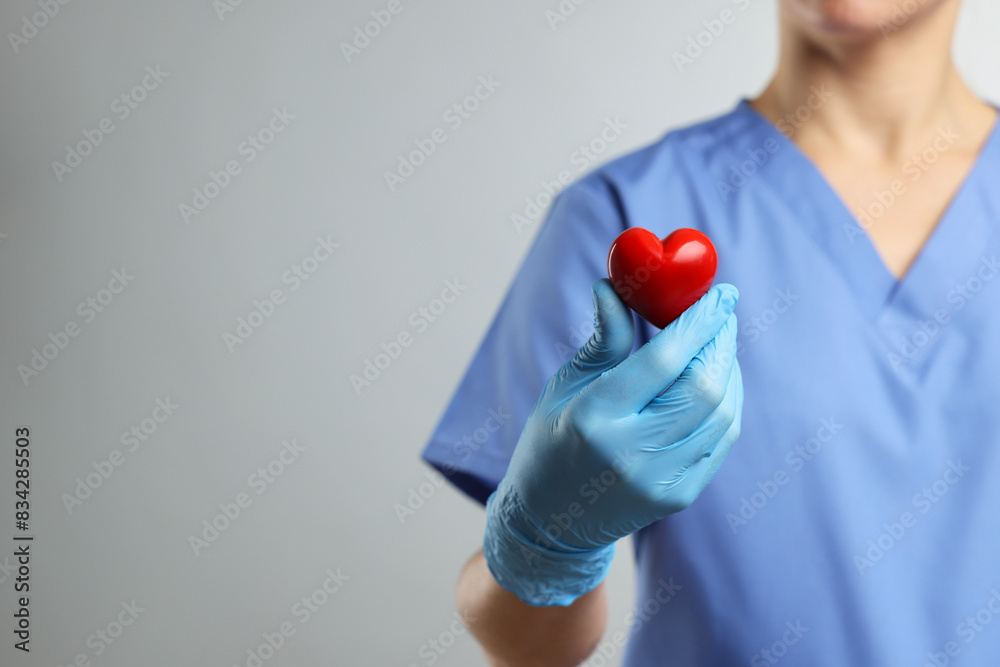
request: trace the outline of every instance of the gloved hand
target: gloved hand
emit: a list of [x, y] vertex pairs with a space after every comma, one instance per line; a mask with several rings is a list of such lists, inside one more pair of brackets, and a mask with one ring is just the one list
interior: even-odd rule
[[597, 586], [607, 574], [617, 540], [690, 505], [710, 481], [738, 436], [743, 399], [742, 379], [736, 356], [736, 288], [725, 283], [716, 286], [630, 357], [635, 335], [632, 314], [605, 279], [594, 282], [595, 324], [592, 338], [546, 384], [522, 432], [503, 480], [488, 500], [484, 556], [497, 583], [530, 605], [566, 605]]

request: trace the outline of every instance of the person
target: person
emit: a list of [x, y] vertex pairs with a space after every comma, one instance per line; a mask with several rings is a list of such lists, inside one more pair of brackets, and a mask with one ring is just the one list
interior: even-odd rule
[[[558, 194], [464, 377], [421, 456], [488, 509], [483, 546], [459, 574], [456, 603], [492, 666], [577, 665], [594, 652], [593, 666], [621, 658], [626, 666], [806, 665], [810, 667], [1000, 664], [1000, 545], [993, 512], [1000, 504], [1000, 279], [1000, 143], [996, 105], [980, 100], [963, 81], [950, 55], [960, 0], [779, 0], [780, 58], [766, 90], [714, 118], [664, 134], [659, 140], [593, 169]], [[661, 238], [681, 226], [705, 232], [718, 248], [716, 286], [662, 331], [634, 318], [605, 276], [608, 248], [629, 227], [645, 227]], [[604, 579], [619, 539], [631, 535], [638, 581], [633, 612], [619, 620], [626, 632], [601, 640], [609, 621]]]

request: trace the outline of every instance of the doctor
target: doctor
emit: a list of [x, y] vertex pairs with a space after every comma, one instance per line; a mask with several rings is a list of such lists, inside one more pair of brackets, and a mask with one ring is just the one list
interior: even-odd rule
[[[483, 545], [459, 575], [457, 603], [493, 666], [575, 666], [598, 648], [594, 666], [617, 653], [627, 666], [801, 665], [810, 667], [1000, 665], [1000, 483], [1000, 143], [996, 107], [977, 98], [957, 73], [950, 50], [960, 0], [780, 0], [781, 55], [777, 71], [763, 93], [712, 119], [667, 133], [660, 140], [593, 171], [560, 193], [422, 457], [488, 509]], [[662, 237], [678, 227], [696, 227], [714, 240], [720, 257], [717, 286], [662, 332], [634, 318], [604, 279], [611, 240], [631, 225], [645, 227]], [[608, 621], [604, 580], [619, 538], [633, 536], [638, 580], [634, 611], [624, 620], [628, 632], [601, 641]], [[483, 429], [491, 410], [511, 415], [494, 433]]]

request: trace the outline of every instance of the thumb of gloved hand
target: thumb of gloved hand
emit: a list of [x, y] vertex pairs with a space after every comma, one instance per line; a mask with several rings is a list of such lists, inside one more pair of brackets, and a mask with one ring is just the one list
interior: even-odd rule
[[614, 291], [608, 278], [594, 281], [591, 287], [595, 309], [593, 333], [586, 343], [552, 380], [546, 387], [546, 394], [557, 387], [562, 396], [572, 396], [606, 371], [616, 366], [629, 356], [634, 346], [635, 328], [632, 312]]

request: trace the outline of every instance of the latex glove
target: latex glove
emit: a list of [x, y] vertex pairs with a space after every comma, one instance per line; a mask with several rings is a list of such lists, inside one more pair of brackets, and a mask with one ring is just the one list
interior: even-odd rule
[[632, 314], [605, 279], [592, 285], [595, 305], [595, 331], [584, 347], [547, 382], [522, 432], [503, 480], [488, 500], [484, 555], [497, 583], [530, 605], [567, 605], [597, 586], [607, 574], [617, 540], [690, 505], [709, 483], [738, 436], [743, 400], [742, 380], [736, 356], [736, 288], [727, 284], [717, 285], [630, 357], [635, 334]]

